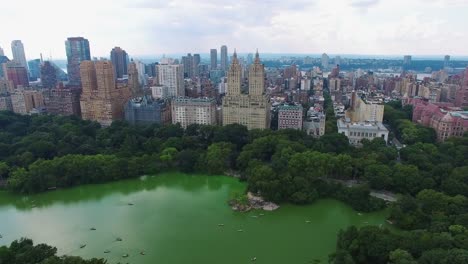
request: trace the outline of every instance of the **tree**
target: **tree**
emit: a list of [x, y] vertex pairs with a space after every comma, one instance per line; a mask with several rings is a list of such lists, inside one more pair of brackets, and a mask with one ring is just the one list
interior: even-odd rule
[[391, 170], [388, 165], [378, 164], [373, 164], [366, 167], [364, 175], [365, 179], [369, 181], [370, 186], [375, 189], [382, 190], [384, 190], [390, 188], [392, 184], [391, 171]]
[[233, 150], [235, 147], [233, 144], [225, 142], [219, 142], [217, 143], [211, 144], [208, 148], [205, 161], [206, 166], [206, 170], [211, 174], [223, 174], [227, 169], [231, 167], [231, 161], [233, 160], [232, 156]]
[[417, 261], [415, 261], [412, 255], [406, 251], [401, 249], [397, 249], [395, 250], [390, 252], [389, 258], [390, 260], [389, 264], [417, 264]]

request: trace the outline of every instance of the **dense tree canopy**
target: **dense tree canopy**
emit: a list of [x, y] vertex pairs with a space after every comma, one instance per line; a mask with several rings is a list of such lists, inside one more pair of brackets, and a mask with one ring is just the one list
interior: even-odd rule
[[24, 238], [22, 239], [13, 241], [9, 247], [4, 246], [0, 247], [0, 264], [103, 264], [108, 263], [102, 259], [97, 259], [85, 260], [79, 257], [64, 256], [60, 257], [56, 256], [57, 251], [56, 247], [52, 247], [45, 244], [40, 244], [34, 245], [32, 240]]

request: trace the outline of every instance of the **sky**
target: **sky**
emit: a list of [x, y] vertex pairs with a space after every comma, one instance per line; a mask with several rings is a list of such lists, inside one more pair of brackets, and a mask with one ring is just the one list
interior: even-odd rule
[[229, 0], [40, 0], [0, 0], [1, 17], [0, 45], [11, 58], [11, 40], [22, 39], [28, 59], [38, 58], [41, 52], [45, 58], [65, 59], [65, 38], [80, 35], [90, 40], [91, 56], [108, 56], [111, 49], [116, 46], [122, 47], [133, 57], [181, 53], [208, 53], [211, 48], [219, 49], [221, 45], [227, 45], [230, 54], [235, 47], [238, 52], [254, 52], [258, 48], [260, 53], [292, 53], [317, 54], [325, 52], [331, 54], [410, 55], [468, 55], [468, 0]]

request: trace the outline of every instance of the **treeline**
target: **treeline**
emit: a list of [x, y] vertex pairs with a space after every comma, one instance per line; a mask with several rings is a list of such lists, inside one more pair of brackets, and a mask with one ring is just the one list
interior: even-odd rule
[[317, 186], [336, 180], [356, 180], [368, 183], [371, 188], [389, 190], [401, 193], [414, 195], [425, 189], [434, 189], [452, 195], [468, 195], [467, 179], [468, 137], [450, 139], [443, 144], [416, 143], [401, 150], [401, 162], [397, 162], [397, 149], [388, 146], [380, 139], [363, 142], [363, 147], [357, 149], [349, 145], [346, 137], [336, 133], [326, 134], [318, 140], [308, 136], [301, 131], [289, 130], [272, 131], [268, 130], [248, 130], [242, 125], [216, 126], [191, 125], [185, 130], [178, 125], [158, 126], [131, 126], [124, 122], [114, 122], [110, 127], [102, 128], [96, 123], [75, 118], [45, 115], [37, 116], [22, 116], [4, 112], [0, 116], [0, 179], [7, 179], [8, 187], [17, 192], [39, 192], [55, 187], [65, 187], [89, 183], [97, 183], [176, 169], [185, 172], [203, 172], [213, 174], [221, 174], [231, 170], [239, 172], [248, 181], [250, 190], [257, 191], [274, 201], [288, 201], [296, 203], [308, 203], [323, 195]]
[[57, 248], [44, 244], [40, 244], [34, 245], [32, 240], [24, 238], [13, 241], [9, 247], [5, 246], [0, 247], [0, 263], [11, 264], [31, 264], [35, 263], [48, 264], [104, 264], [108, 262], [102, 259], [97, 259], [85, 260], [80, 257], [68, 256], [57, 256]]
[[400, 232], [392, 232], [387, 229], [373, 226], [369, 226], [358, 229], [353, 226], [344, 231], [340, 231], [338, 235], [337, 250], [334, 254], [330, 256], [330, 263], [339, 264], [449, 264], [463, 264], [468, 263], [468, 252], [466, 244], [468, 236], [468, 232], [465, 227], [458, 225], [452, 225], [449, 230], [442, 232], [432, 232], [425, 230], [419, 230]]

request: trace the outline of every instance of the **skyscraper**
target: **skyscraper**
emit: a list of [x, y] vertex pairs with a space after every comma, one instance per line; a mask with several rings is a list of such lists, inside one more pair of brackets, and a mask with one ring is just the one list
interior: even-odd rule
[[210, 52], [210, 57], [211, 65], [210, 63], [211, 68], [209, 69], [213, 70], [217, 69], [217, 50], [215, 49], [211, 49]]
[[199, 67], [201, 60], [200, 54], [194, 54], [193, 57], [193, 66], [192, 64], [193, 70], [193, 75], [196, 77], [198, 77], [200, 73], [199, 68]]
[[0, 46], [0, 56], [5, 56], [4, 51]]
[[138, 71], [136, 63], [132, 61], [129, 65], [128, 70], [128, 84], [129, 88], [132, 93], [132, 96], [136, 96], [142, 94], [140, 93], [141, 91], [140, 87], [139, 76]]
[[21, 41], [22, 40], [13, 40], [11, 44], [12, 52], [13, 56], [13, 60], [16, 61], [16, 62], [27, 70], [28, 70], [28, 67], [25, 54], [24, 47]]
[[177, 64], [173, 65], [161, 64], [156, 67], [158, 67], [159, 81], [160, 85], [168, 87], [168, 96], [172, 97], [176, 97], [185, 96], [185, 92], [184, 73], [183, 65]]
[[81, 84], [80, 75], [80, 62], [87, 60], [91, 60], [89, 42], [88, 40], [82, 37], [70, 37], [65, 41], [67, 60], [67, 70], [69, 82], [70, 84], [77, 85]]
[[321, 62], [322, 66], [324, 69], [328, 69], [329, 67], [329, 56], [325, 53], [322, 54]]
[[183, 56], [182, 59], [182, 63], [184, 67], [184, 78], [192, 78], [193, 76], [193, 58], [191, 54], [189, 53], [188, 52], [187, 56]]
[[32, 60], [28, 61], [29, 73], [29, 77], [31, 81], [36, 81], [40, 76], [40, 67], [41, 63], [40, 59], [34, 59], [36, 60]]
[[228, 52], [227, 47], [226, 45], [222, 45], [220, 51], [221, 49], [221, 66], [221, 70], [226, 71], [227, 71], [229, 66], [228, 61]]
[[124, 76], [122, 75], [127, 75], [128, 69], [127, 71], [128, 65], [127, 66], [128, 56], [125, 50], [124, 50], [119, 47], [115, 47], [111, 50], [110, 54], [111, 60], [113, 64], [116, 78], [121, 78]]
[[41, 66], [40, 71], [40, 76], [43, 88], [55, 88], [57, 83], [57, 77], [56, 70], [49, 61], [45, 61]]
[[271, 105], [267, 96], [263, 94], [264, 90], [264, 67], [260, 62], [258, 51], [256, 54], [254, 63], [250, 66], [249, 73], [249, 94], [241, 94], [241, 85], [242, 67], [239, 62], [235, 51], [230, 68], [227, 74], [228, 81], [227, 93], [223, 100], [223, 125], [233, 124], [237, 123], [238, 124], [244, 125], [249, 129], [265, 129], [270, 127], [270, 109]]
[[450, 55], [445, 55], [444, 58], [444, 68], [445, 68], [449, 67], [450, 63]]
[[80, 70], [82, 86], [82, 92], [80, 100], [82, 118], [86, 120], [93, 120], [98, 122], [105, 126], [110, 125], [114, 120], [123, 119], [124, 115], [124, 106], [130, 97], [131, 93], [127, 86], [117, 86], [116, 83], [115, 72], [112, 63], [109, 61], [104, 60], [100, 61], [81, 61]]
[[410, 65], [412, 60], [412, 56], [410, 55], [405, 55], [403, 59], [403, 64], [406, 65]]

